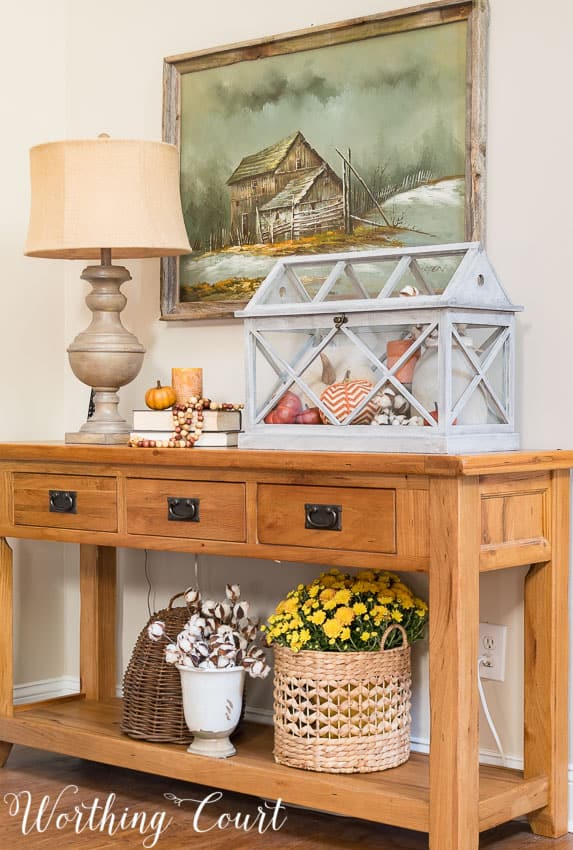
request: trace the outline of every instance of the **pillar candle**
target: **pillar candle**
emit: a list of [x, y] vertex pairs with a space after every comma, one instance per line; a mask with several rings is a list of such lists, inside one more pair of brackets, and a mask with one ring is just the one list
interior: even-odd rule
[[177, 399], [177, 403], [187, 403], [192, 397], [198, 399], [203, 397], [203, 372], [202, 368], [172, 368], [172, 386], [176, 394]]

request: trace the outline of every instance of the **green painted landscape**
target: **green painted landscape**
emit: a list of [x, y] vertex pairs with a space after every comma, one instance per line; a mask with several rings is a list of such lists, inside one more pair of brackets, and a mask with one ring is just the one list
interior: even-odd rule
[[344, 251], [390, 246], [463, 241], [465, 226], [465, 93], [466, 23], [460, 22], [200, 71], [182, 75], [181, 182], [184, 216], [193, 252], [180, 260], [180, 299], [188, 302], [247, 301], [280, 256]]

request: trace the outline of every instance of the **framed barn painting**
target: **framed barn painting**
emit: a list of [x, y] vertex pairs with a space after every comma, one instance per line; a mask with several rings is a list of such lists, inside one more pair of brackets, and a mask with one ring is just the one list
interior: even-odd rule
[[166, 59], [164, 63], [164, 140], [180, 145], [182, 206], [193, 252], [186, 257], [162, 260], [162, 319], [229, 318], [248, 301], [277, 259], [283, 255], [335, 252], [389, 246], [454, 242], [483, 238], [485, 179], [485, 58], [487, 23], [487, 0], [445, 1]]

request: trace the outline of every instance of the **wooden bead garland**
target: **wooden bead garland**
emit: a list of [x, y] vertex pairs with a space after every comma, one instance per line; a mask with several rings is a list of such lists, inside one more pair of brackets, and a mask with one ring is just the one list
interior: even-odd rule
[[243, 410], [244, 405], [224, 402], [216, 402], [209, 399], [192, 397], [187, 403], [177, 403], [173, 405], [172, 410], [173, 432], [169, 439], [159, 440], [144, 438], [137, 434], [131, 434], [129, 442], [130, 447], [145, 448], [192, 448], [200, 437], [204, 426], [204, 410], [219, 411]]

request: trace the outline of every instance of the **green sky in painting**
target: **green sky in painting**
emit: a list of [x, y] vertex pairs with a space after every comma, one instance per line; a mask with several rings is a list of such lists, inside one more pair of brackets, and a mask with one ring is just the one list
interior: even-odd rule
[[300, 129], [310, 144], [341, 174], [340, 160], [334, 150], [351, 148], [353, 162], [368, 179], [383, 166], [388, 183], [419, 168], [430, 168], [437, 177], [464, 173], [466, 22], [461, 22], [287, 55], [260, 59], [184, 75], [182, 79], [182, 118], [181, 137], [182, 189], [184, 210], [192, 230], [226, 219], [230, 198], [226, 181], [243, 157], [253, 153]]

